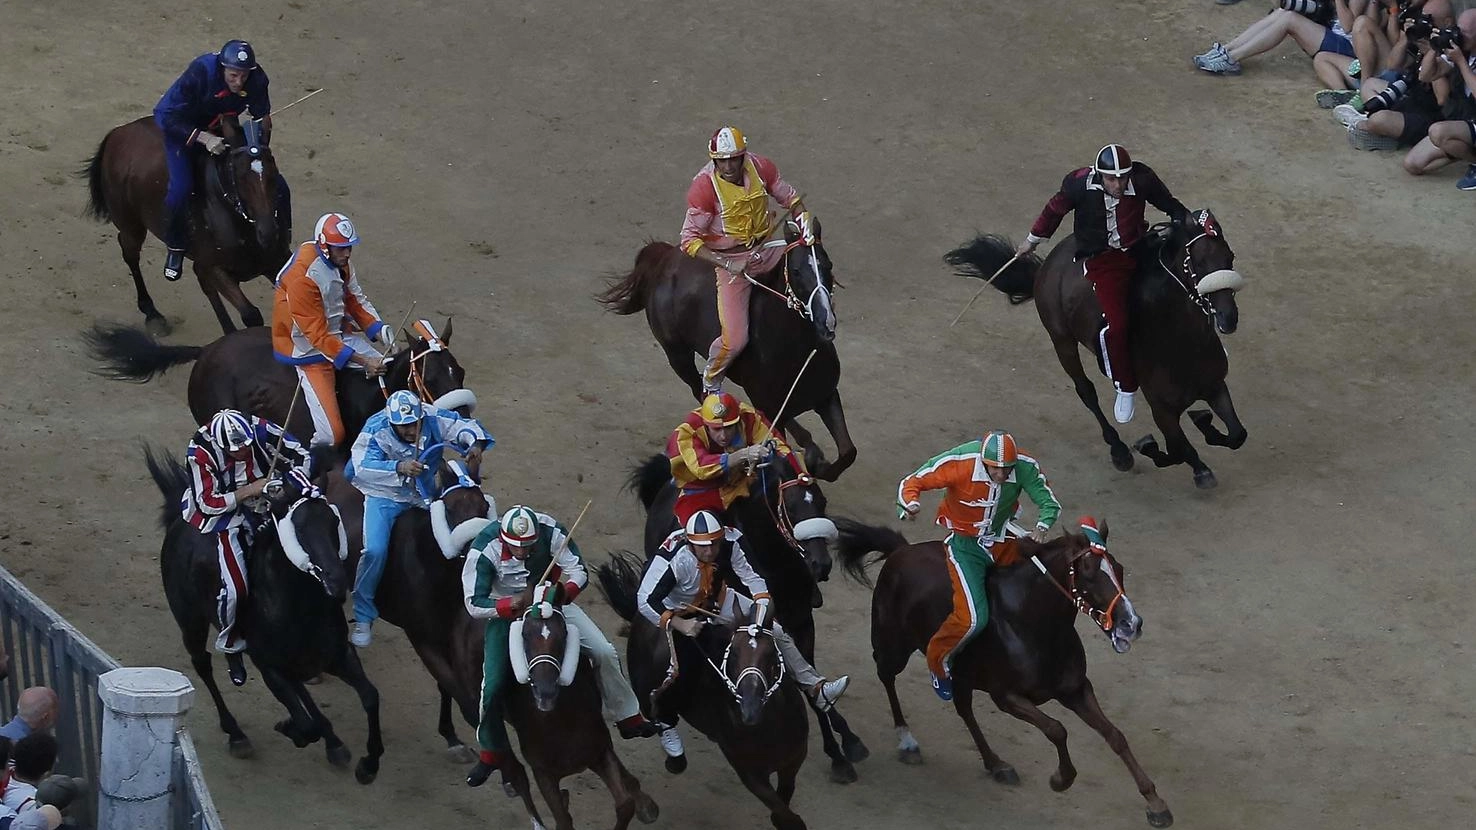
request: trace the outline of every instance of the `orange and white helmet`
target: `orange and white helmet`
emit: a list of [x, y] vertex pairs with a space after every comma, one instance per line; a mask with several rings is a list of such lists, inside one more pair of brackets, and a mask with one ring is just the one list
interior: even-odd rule
[[709, 156], [713, 159], [723, 159], [741, 156], [746, 152], [746, 141], [743, 133], [733, 126], [723, 126], [713, 133], [709, 142]]
[[326, 213], [317, 220], [314, 231], [314, 239], [321, 250], [326, 254], [326, 249], [336, 247], [352, 247], [360, 242], [355, 227], [348, 217], [340, 213]]

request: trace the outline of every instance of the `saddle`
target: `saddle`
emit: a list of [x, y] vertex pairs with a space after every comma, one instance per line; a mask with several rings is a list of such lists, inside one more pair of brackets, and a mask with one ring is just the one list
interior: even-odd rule
[[[1171, 223], [1162, 222], [1151, 226], [1142, 239], [1133, 248], [1132, 252], [1138, 263], [1138, 269], [1133, 281], [1135, 287], [1139, 285], [1147, 272], [1158, 267], [1158, 255], [1163, 246], [1167, 244], [1172, 236], [1173, 228]], [[1100, 314], [1100, 320], [1093, 348], [1093, 352], [1100, 372], [1107, 378], [1105, 352], [1105, 334], [1107, 323], [1105, 314]], [[1138, 298], [1137, 291], [1132, 291], [1128, 297], [1130, 309], [1135, 309]], [[1083, 272], [1082, 280], [1086, 279]]]

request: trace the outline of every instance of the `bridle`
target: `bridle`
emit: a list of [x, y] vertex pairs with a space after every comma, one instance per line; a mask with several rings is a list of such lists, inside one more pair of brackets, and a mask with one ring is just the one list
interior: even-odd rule
[[761, 470], [758, 477], [763, 501], [777, 530], [786, 543], [798, 553], [802, 559], [807, 559], [807, 553], [803, 545], [796, 537], [793, 521], [789, 514], [784, 492], [791, 487], [807, 487], [814, 484], [813, 477], [802, 473], [787, 481], [780, 481], [777, 488], [777, 497], [772, 505], [769, 496], [768, 476]]
[[[1064, 586], [1050, 572], [1037, 555], [1031, 555], [1030, 560], [1037, 568], [1067, 600], [1071, 602], [1078, 612], [1090, 618], [1105, 632], [1111, 632], [1114, 622], [1114, 612], [1119, 602], [1125, 598], [1125, 592], [1111, 564], [1111, 560], [1105, 549], [1089, 543], [1085, 548], [1074, 555], [1068, 560], [1067, 580]], [[1106, 608], [1100, 610], [1092, 605], [1085, 592], [1078, 584], [1078, 564], [1088, 555], [1094, 555], [1101, 558], [1099, 565], [1108, 575], [1114, 586], [1116, 592]]]
[[[778, 247], [784, 248], [781, 255], [784, 291], [780, 292], [756, 279], [744, 270], [742, 276], [751, 284], [777, 297], [791, 309], [808, 321], [814, 323], [814, 315], [811, 309], [815, 296], [822, 291], [828, 291], [824, 284], [815, 248], [820, 243], [807, 219], [803, 224], [797, 220], [793, 220], [800, 230], [794, 241], [772, 240], [759, 245], [750, 256], [750, 263], [759, 259], [762, 251]], [[800, 247], [806, 248], [817, 283], [806, 298], [801, 299], [793, 287], [789, 262], [789, 253]]]
[[778, 670], [771, 683], [761, 669], [755, 666], [748, 666], [741, 670], [736, 681], [731, 678], [728, 672], [733, 643], [731, 639], [725, 649], [720, 667], [704, 654], [704, 660], [719, 676], [736, 702], [742, 702], [739, 686], [747, 677], [756, 677], [765, 689], [760, 705], [766, 704], [779, 687], [787, 672], [786, 664], [772, 631], [757, 624], [751, 624], [734, 630], [734, 635], [743, 632], [749, 636], [752, 647], [757, 648], [757, 641], [760, 636], [768, 637], [774, 646], [774, 653], [778, 663]]
[[237, 178], [233, 156], [238, 153], [244, 153], [251, 156], [251, 169], [265, 181], [264, 160], [268, 155], [265, 150], [259, 152], [252, 152], [252, 148], [243, 146], [231, 147], [220, 165], [224, 168], [224, 174], [221, 178], [222, 189], [221, 198], [230, 207], [237, 217], [254, 227], [257, 222], [246, 209], [240, 195], [240, 188]]

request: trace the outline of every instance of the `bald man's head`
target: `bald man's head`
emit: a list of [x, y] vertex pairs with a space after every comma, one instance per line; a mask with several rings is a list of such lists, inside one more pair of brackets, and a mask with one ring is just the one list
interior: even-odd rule
[[1457, 20], [1457, 26], [1468, 41], [1474, 36], [1476, 36], [1476, 8], [1471, 8], [1461, 13]]
[[59, 699], [54, 691], [46, 687], [31, 687], [22, 692], [17, 702], [17, 715], [34, 730], [39, 731], [49, 730], [56, 722]]

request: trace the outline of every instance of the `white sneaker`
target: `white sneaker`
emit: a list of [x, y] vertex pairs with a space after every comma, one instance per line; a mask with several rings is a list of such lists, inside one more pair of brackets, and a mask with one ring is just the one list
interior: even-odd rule
[[372, 640], [371, 623], [364, 623], [356, 621], [350, 625], [349, 639], [352, 645], [358, 648], [364, 648], [369, 646]]
[[668, 757], [679, 757], [684, 755], [684, 747], [682, 739], [677, 727], [673, 726], [663, 728], [660, 734], [660, 740], [663, 750]]
[[1125, 424], [1131, 421], [1134, 415], [1135, 407], [1135, 393], [1118, 391], [1114, 408], [1115, 419], [1120, 424]]
[[1369, 116], [1359, 111], [1350, 104], [1344, 104], [1336, 105], [1333, 109], [1333, 113], [1336, 119], [1345, 126], [1350, 127], [1357, 123], [1361, 123], [1367, 120]]
[[844, 675], [832, 680], [822, 682], [814, 696], [815, 702], [821, 711], [829, 711], [835, 703], [845, 692], [849, 684], [849, 676]]

